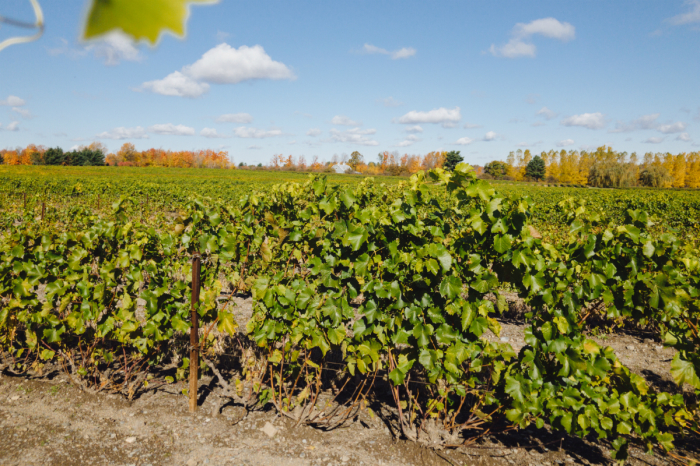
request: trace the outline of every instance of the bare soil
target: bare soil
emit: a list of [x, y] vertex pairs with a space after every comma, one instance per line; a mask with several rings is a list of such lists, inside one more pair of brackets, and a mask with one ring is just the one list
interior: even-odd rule
[[[203, 377], [200, 386], [200, 405], [196, 414], [189, 413], [187, 399], [181, 392], [185, 385], [178, 383], [158, 387], [130, 402], [121, 396], [105, 394], [93, 395], [81, 391], [58, 369], [45, 371], [43, 376], [18, 376], [0, 375], [0, 465], [188, 465], [392, 465], [439, 466], [458, 465], [518, 465], [612, 464], [608, 442], [595, 439], [578, 439], [556, 432], [531, 428], [489, 437], [479, 444], [468, 448], [437, 451], [397, 438], [379, 416], [358, 418], [343, 427], [330, 431], [295, 424], [271, 410], [247, 413], [242, 407], [229, 404], [224, 406], [220, 414], [215, 414], [220, 389], [212, 377]], [[662, 347], [660, 343], [629, 332], [594, 338], [602, 346], [612, 346], [620, 360], [658, 389], [676, 390], [669, 371], [673, 350]], [[521, 320], [503, 319], [500, 337], [488, 333], [485, 338], [509, 342], [517, 353], [524, 344], [523, 333], [526, 323]], [[628, 465], [671, 465], [669, 458], [648, 456], [640, 448], [632, 447]], [[700, 458], [698, 438], [678, 439], [676, 445], [685, 456]], [[238, 322], [245, 322], [250, 316], [250, 299], [238, 299]], [[274, 436], [267, 434], [276, 429]]]

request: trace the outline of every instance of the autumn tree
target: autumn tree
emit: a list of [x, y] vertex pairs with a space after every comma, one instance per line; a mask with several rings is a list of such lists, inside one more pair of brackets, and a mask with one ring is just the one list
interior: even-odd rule
[[358, 166], [363, 163], [364, 160], [362, 155], [357, 151], [355, 151], [351, 153], [351, 155], [348, 164], [354, 171], [358, 171]]

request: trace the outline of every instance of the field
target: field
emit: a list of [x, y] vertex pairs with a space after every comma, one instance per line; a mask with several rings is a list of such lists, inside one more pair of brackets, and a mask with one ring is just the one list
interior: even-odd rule
[[[30, 386], [41, 393], [60, 379], [91, 397], [119, 396], [115, 402], [159, 400], [161, 413], [186, 411], [193, 256], [201, 257], [201, 292], [194, 306], [200, 319], [200, 402], [211, 414], [279, 423], [310, 437], [375, 429], [380, 442], [400, 441], [412, 456], [360, 454], [353, 461], [406, 464], [422, 451], [428, 464], [576, 462], [590, 464], [614, 461], [644, 462], [685, 464], [695, 458], [698, 429], [700, 265], [697, 249], [700, 192], [685, 190], [608, 190], [483, 182], [463, 164], [452, 174], [440, 170], [407, 178], [336, 175], [326, 177], [292, 172], [90, 167], [0, 167], [0, 327], [1, 371], [10, 379], [4, 391]], [[336, 436], [340, 451], [323, 457], [302, 449], [267, 451], [267, 461], [289, 459], [289, 464], [349, 461], [352, 446]], [[233, 429], [261, 449], [266, 435]], [[169, 418], [167, 432], [181, 432], [184, 424]], [[183, 463], [190, 454], [172, 445]], [[5, 408], [17, 417], [23, 410]]]

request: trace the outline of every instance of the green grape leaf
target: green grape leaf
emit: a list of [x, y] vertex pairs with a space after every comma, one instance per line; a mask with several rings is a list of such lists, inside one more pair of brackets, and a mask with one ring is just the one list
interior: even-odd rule
[[671, 365], [671, 373], [677, 384], [682, 386], [685, 382], [696, 388], [700, 388], [700, 380], [697, 375], [693, 364], [689, 361], [681, 360], [679, 354], [676, 354]]
[[84, 34], [84, 39], [91, 39], [108, 33], [114, 30], [120, 29], [136, 41], [146, 39], [152, 44], [156, 43], [162, 31], [167, 30], [180, 37], [185, 36], [185, 25], [188, 15], [188, 3], [216, 3], [217, 0], [93, 0], [89, 12]]

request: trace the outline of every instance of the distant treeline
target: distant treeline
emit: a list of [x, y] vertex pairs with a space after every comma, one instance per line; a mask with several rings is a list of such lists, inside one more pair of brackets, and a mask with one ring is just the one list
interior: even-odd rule
[[79, 166], [101, 166], [105, 165], [105, 149], [103, 145], [96, 143], [86, 147], [84, 146], [71, 151], [65, 152], [60, 147], [50, 148], [46, 148], [42, 146], [30, 145], [23, 149], [7, 150], [9, 149], [0, 150], [0, 163], [8, 165], [56, 165]]

